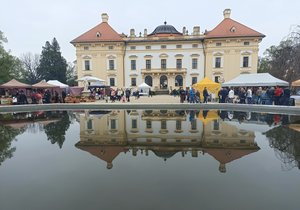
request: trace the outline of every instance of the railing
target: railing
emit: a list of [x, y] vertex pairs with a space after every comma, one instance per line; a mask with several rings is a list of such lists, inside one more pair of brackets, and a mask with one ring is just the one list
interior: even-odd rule
[[175, 68], [168, 68], [164, 69], [158, 68], [153, 68], [149, 69], [141, 69], [141, 73], [143, 74], [148, 73], [185, 73], [187, 72], [187, 68], [183, 68], [179, 69]]

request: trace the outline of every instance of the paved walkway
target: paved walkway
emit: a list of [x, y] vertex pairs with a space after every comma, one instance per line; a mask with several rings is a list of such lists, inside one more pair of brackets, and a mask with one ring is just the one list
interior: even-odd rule
[[[125, 103], [142, 104], [153, 104], [164, 103], [162, 104], [169, 103], [167, 104], [174, 103], [180, 103], [180, 97], [176, 97], [168, 95], [157, 95], [150, 97], [146, 96], [142, 96], [138, 99], [136, 99], [133, 95], [130, 99], [130, 102], [126, 102]], [[95, 104], [96, 103], [106, 103], [105, 100], [96, 100]], [[116, 101], [113, 103], [124, 103], [124, 102], [120, 101]], [[108, 103], [112, 103], [110, 100]]]
[[194, 104], [186, 103], [180, 103], [180, 98], [167, 95], [152, 96], [154, 97], [143, 96], [136, 100], [135, 97], [131, 97], [131, 101], [129, 103], [127, 102], [117, 101], [113, 103], [111, 102], [106, 103], [105, 100], [97, 100], [96, 102], [84, 103], [74, 103], [64, 104], [60, 103], [56, 104], [46, 104], [24, 105], [10, 106], [12, 105], [4, 106], [6, 105], [0, 106], [0, 112], [23, 112], [38, 111], [42, 110], [46, 111], [51, 110], [71, 110], [94, 109], [159, 109], [191, 109], [196, 110], [205, 109], [203, 110], [217, 109], [233, 111], [260, 112], [270, 113], [287, 114], [300, 115], [300, 106], [292, 107], [284, 106], [262, 105], [236, 104], [226, 103], [222, 104], [218, 103], [209, 103], [205, 104], [201, 103]]

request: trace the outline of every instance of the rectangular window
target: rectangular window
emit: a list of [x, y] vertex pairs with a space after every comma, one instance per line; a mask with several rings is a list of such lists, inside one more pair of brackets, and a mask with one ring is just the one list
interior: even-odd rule
[[246, 46], [250, 45], [250, 42], [246, 41], [247, 42], [244, 42], [245, 47]]
[[136, 46], [130, 46], [131, 51], [132, 50], [135, 50], [136, 48]]
[[147, 70], [151, 69], [151, 61], [152, 60], [148, 59], [146, 61], [146, 69], [149, 69]]
[[162, 120], [161, 123], [161, 129], [167, 129], [167, 125], [166, 120]]
[[220, 76], [215, 76], [215, 79], [214, 79], [216, 83], [219, 83], [220, 81]]
[[87, 122], [87, 128], [88, 130], [92, 130], [93, 128], [92, 124], [92, 120], [90, 118]]
[[198, 67], [198, 59], [197, 58], [193, 58], [192, 61], [192, 69], [197, 69]]
[[218, 42], [217, 41], [216, 46], [222, 46], [222, 43]]
[[176, 68], [178, 69], [182, 69], [182, 59], [176, 59]]
[[146, 123], [146, 127], [147, 129], [151, 129], [152, 128], [152, 124], [151, 120], [147, 120]]
[[144, 48], [148, 49], [151, 49], [151, 46], [147, 46]]
[[131, 70], [136, 70], [136, 60], [131, 60]]
[[182, 45], [176, 45], [177, 50], [178, 48], [182, 48]]
[[198, 48], [198, 44], [194, 44], [193, 43], [192, 48]]
[[166, 49], [166, 45], [161, 45], [161, 49]]
[[249, 57], [248, 56], [244, 56], [243, 59], [243, 66], [244, 68], [249, 67]]
[[191, 130], [197, 130], [197, 120], [195, 119], [194, 118], [191, 122]]
[[85, 66], [85, 70], [90, 70], [90, 61], [89, 60], [85, 60], [84, 62]]
[[89, 47], [88, 46], [84, 46], [84, 50], [89, 50]]
[[192, 77], [192, 85], [197, 83], [197, 77]]
[[115, 78], [110, 78], [110, 86], [115, 86]]
[[114, 49], [114, 47], [112, 46], [108, 46], [109, 51], [110, 50]]
[[161, 69], [166, 69], [167, 67], [167, 60], [165, 59], [161, 59]]
[[137, 119], [132, 119], [132, 129], [137, 129]]
[[115, 69], [114, 60], [109, 60], [109, 70], [114, 70]]
[[136, 86], [136, 78], [131, 78], [131, 86]]
[[117, 128], [116, 125], [116, 119], [111, 119], [111, 129], [114, 130]]
[[219, 130], [220, 129], [219, 126], [219, 121], [218, 120], [214, 120], [213, 125], [213, 130]]
[[176, 120], [176, 130], [181, 130], [182, 129], [182, 125], [181, 120]]
[[221, 68], [221, 57], [216, 57], [215, 60], [215, 68]]

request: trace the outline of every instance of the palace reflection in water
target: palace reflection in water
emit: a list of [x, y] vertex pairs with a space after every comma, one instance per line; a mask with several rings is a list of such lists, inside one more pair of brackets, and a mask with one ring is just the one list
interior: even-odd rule
[[86, 111], [78, 115], [80, 122], [80, 140], [76, 145], [77, 148], [88, 152], [106, 162], [108, 170], [113, 167], [113, 160], [121, 153], [131, 153], [133, 156], [144, 155], [148, 156], [151, 151], [157, 156], [166, 160], [179, 152], [184, 157], [187, 155], [197, 158], [201, 155], [209, 155], [216, 159], [219, 163], [219, 172], [226, 173], [226, 164], [242, 157], [258, 151], [260, 149], [255, 141], [255, 133], [230, 124], [220, 119], [217, 111], [202, 111], [166, 110], [131, 110], [129, 111], [121, 110], [108, 112], [102, 111]]

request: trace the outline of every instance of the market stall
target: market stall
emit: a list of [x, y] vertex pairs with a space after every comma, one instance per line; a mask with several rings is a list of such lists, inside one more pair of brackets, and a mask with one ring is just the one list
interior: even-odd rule
[[4, 89], [4, 95], [1, 96], [1, 101], [0, 99], [1, 105], [5, 105], [12, 104], [17, 102], [17, 96], [20, 92], [23, 94], [27, 95], [27, 90], [31, 88], [31, 85], [26, 84], [18, 81], [14, 79], [13, 79], [8, 82], [1, 85], [0, 84], [0, 88]]

